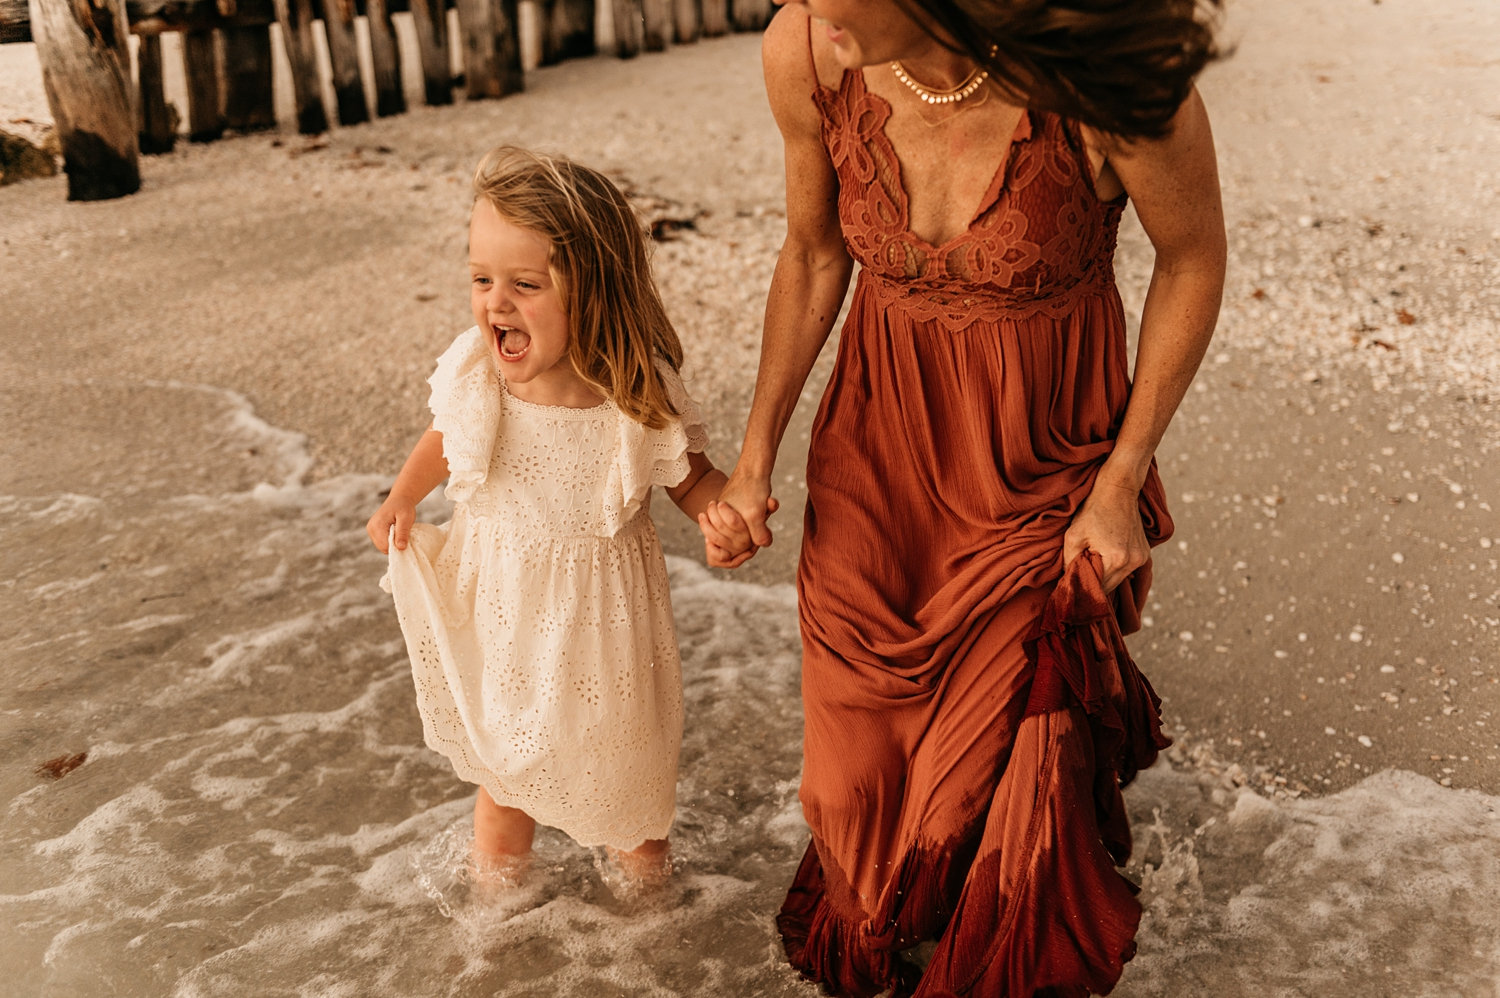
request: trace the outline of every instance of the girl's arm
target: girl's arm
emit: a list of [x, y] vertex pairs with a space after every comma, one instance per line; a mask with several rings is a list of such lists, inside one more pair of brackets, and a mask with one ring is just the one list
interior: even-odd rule
[[[666, 489], [667, 494], [685, 514], [699, 524], [705, 535], [705, 555], [708, 564], [713, 567], [736, 568], [755, 554], [756, 546], [751, 542], [748, 527], [729, 507], [719, 507], [710, 514], [728, 478], [702, 452], [689, 452], [690, 471], [681, 483]], [[777, 505], [775, 499], [770, 499], [770, 511], [774, 512]]]
[[719, 498], [744, 521], [755, 546], [768, 546], [773, 539], [765, 521], [772, 509], [771, 477], [779, 445], [808, 375], [833, 326], [848, 286], [852, 265], [842, 239], [838, 216], [836, 174], [821, 142], [821, 119], [811, 96], [819, 82], [809, 57], [809, 16], [803, 5], [788, 5], [778, 12], [763, 36], [763, 65], [769, 103], [783, 137], [786, 174], [787, 234], [778, 257], [768, 295], [759, 368], [741, 454]]
[[1154, 454], [1207, 349], [1219, 312], [1226, 265], [1226, 243], [1215, 155], [1207, 112], [1195, 89], [1177, 112], [1167, 136], [1158, 140], [1108, 143], [1107, 160], [1134, 203], [1140, 220], [1157, 254], [1143, 313], [1131, 395], [1113, 451], [1101, 468], [1092, 491], [1064, 537], [1065, 564], [1087, 548], [1102, 556], [1105, 588], [1109, 592], [1150, 557], [1137, 502]]
[[388, 539], [394, 526], [394, 543], [397, 550], [405, 550], [411, 527], [415, 520], [416, 505], [448, 477], [448, 466], [443, 454], [441, 433], [429, 427], [414, 447], [398, 475], [386, 499], [367, 523], [367, 533], [380, 553], [388, 553]]

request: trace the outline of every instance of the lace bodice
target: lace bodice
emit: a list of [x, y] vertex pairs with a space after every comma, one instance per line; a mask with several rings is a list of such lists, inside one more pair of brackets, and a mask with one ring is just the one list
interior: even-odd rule
[[892, 109], [887, 101], [866, 89], [861, 71], [846, 71], [837, 91], [820, 86], [812, 95], [823, 117], [822, 138], [839, 179], [839, 213], [846, 246], [883, 303], [901, 307], [920, 319], [935, 319], [959, 328], [975, 318], [1022, 317], [1040, 312], [1058, 316], [1069, 311], [1079, 294], [1099, 291], [1112, 285], [1115, 237], [1125, 198], [1105, 203], [1097, 198], [1076, 126], [1055, 115], [1025, 111], [1006, 155], [967, 230], [938, 247], [911, 232], [900, 161], [884, 129]]

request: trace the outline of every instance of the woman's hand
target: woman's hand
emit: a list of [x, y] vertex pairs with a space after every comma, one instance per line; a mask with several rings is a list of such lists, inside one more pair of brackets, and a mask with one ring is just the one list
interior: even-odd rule
[[415, 520], [417, 506], [410, 499], [398, 493], [392, 492], [367, 522], [367, 532], [375, 547], [383, 554], [388, 554], [388, 545], [393, 540], [397, 550], [405, 550], [411, 528]]
[[[737, 510], [721, 499], [709, 503], [705, 511], [699, 515], [698, 521], [705, 540], [706, 563], [713, 567], [735, 569], [751, 558], [760, 546], [753, 541], [749, 525]], [[768, 497], [764, 508], [766, 517], [779, 508], [779, 502], [774, 497]], [[770, 535], [767, 529], [764, 535], [769, 543]]]
[[729, 507], [742, 521], [748, 533], [750, 542], [757, 548], [771, 546], [774, 537], [767, 524], [768, 517], [779, 508], [779, 503], [772, 497], [769, 477], [750, 474], [742, 470], [742, 465], [737, 464], [720, 494], [718, 502]]
[[1084, 551], [1089, 550], [1099, 555], [1103, 563], [1102, 584], [1105, 592], [1111, 592], [1135, 571], [1149, 561], [1149, 549], [1139, 508], [1139, 490], [1099, 476], [1093, 489], [1064, 536], [1063, 556], [1065, 567]]

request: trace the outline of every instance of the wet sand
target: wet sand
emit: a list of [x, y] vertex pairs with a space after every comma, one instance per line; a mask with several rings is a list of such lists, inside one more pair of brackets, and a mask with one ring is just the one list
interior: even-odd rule
[[[561, 151], [612, 171], [651, 215], [694, 220], [695, 228], [656, 251], [664, 297], [688, 347], [690, 384], [714, 417], [713, 457], [731, 464], [751, 389], [765, 289], [782, 231], [780, 145], [763, 98], [755, 40], [741, 35], [625, 62], [599, 58], [530, 73], [527, 94], [506, 100], [423, 110], [311, 140], [287, 133], [232, 139], [143, 161], [143, 192], [113, 203], [66, 204], [62, 177], [0, 188], [0, 408], [12, 429], [0, 490], [11, 499], [3, 647], [11, 680], [0, 787], [14, 829], [33, 822], [63, 858], [101, 822], [57, 838], [85, 808], [82, 788], [54, 801], [33, 769], [47, 757], [88, 747], [95, 761], [54, 785], [101, 788], [138, 702], [181, 695], [221, 728], [203, 742], [253, 736], [234, 717], [280, 707], [249, 650], [295, 646], [299, 631], [266, 609], [313, 602], [342, 623], [273, 668], [311, 671], [339, 662], [327, 701], [363, 696], [351, 647], [379, 661], [378, 709], [397, 710], [401, 657], [374, 596], [352, 594], [379, 562], [344, 546], [426, 422], [425, 381], [437, 352], [468, 324], [463, 251], [469, 170], [486, 147], [508, 141]], [[1212, 805], [1255, 833], [1219, 853], [1250, 858], [1254, 842], [1296, 842], [1312, 811], [1266, 819], [1233, 785], [1302, 797], [1333, 794], [1390, 768], [1456, 788], [1429, 805], [1459, 807], [1458, 787], [1500, 794], [1500, 481], [1494, 453], [1500, 442], [1500, 69], [1487, 40], [1500, 36], [1500, 11], [1479, 0], [1338, 7], [1279, 0], [1236, 8], [1229, 29], [1239, 51], [1201, 84], [1215, 122], [1230, 230], [1231, 269], [1220, 333], [1159, 455], [1178, 533], [1159, 553], [1148, 627], [1131, 642], [1179, 739], [1178, 763], [1222, 795]], [[1172, 846], [1161, 836], [1155, 915], [1130, 994], [1211, 978], [1173, 940], [1202, 921], [1173, 908], [1173, 892], [1198, 876], [1191, 827], [1207, 813], [1182, 804]], [[768, 885], [708, 910], [769, 909], [795, 848], [795, 750], [743, 787], [767, 831]], [[781, 455], [776, 543], [733, 579], [774, 585], [793, 579], [811, 386]], [[438, 767], [407, 759], [379, 792], [388, 808], [438, 808], [383, 841], [434, 833], [463, 810]], [[1435, 961], [1466, 976], [1381, 992], [1378, 968], [1356, 994], [1479, 994], [1499, 965], [1479, 934], [1459, 934]], [[753, 762], [704, 747], [685, 799], [710, 826], [744, 816], [707, 806]], [[0, 119], [38, 113], [34, 71], [14, 45], [0, 50]], [[1137, 310], [1149, 272], [1149, 246], [1128, 219], [1118, 269], [1128, 309]], [[152, 664], [159, 658], [246, 693], [230, 709]], [[698, 557], [692, 528], [664, 503], [656, 512], [670, 554]], [[305, 491], [250, 515], [229, 495], [255, 496], [257, 482], [295, 483]], [[171, 599], [220, 587], [231, 627], [202, 631], [215, 599], [169, 611]], [[785, 698], [762, 708], [790, 738], [796, 729], [790, 672], [770, 672]], [[161, 619], [101, 620], [99, 607], [149, 599]], [[212, 756], [214, 778], [259, 780], [253, 759]], [[413, 716], [390, 731], [366, 718], [366, 746], [413, 736]], [[278, 794], [310, 793], [305, 821], [342, 803], [291, 781]], [[123, 664], [140, 673], [127, 697], [95, 675]], [[1431, 784], [1390, 790], [1416, 816]], [[0, 893], [19, 896], [43, 883], [14, 869]], [[689, 825], [689, 848], [712, 853], [715, 833]], [[1243, 952], [1250, 965], [1280, 953], [1269, 941]], [[164, 565], [158, 587], [125, 570]], [[1143, 790], [1155, 804], [1175, 800], [1176, 786]], [[150, 763], [171, 768], [174, 733]], [[724, 691], [703, 689], [697, 702], [708, 713]], [[267, 554], [277, 543], [298, 545], [296, 558]]]

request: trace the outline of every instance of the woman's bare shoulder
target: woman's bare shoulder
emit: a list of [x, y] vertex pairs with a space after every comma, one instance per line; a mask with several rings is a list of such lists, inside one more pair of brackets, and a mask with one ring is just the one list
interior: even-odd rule
[[810, 13], [803, 4], [789, 4], [781, 7], [764, 33], [762, 54], [768, 87], [776, 83], [792, 85], [810, 92], [820, 85], [836, 90], [842, 72], [831, 45], [820, 31], [816, 31]]
[[809, 15], [802, 5], [789, 5], [781, 8], [765, 31], [762, 46], [762, 63], [767, 96], [774, 115], [784, 134], [816, 130], [819, 120], [812, 98], [819, 84], [809, 45]]

